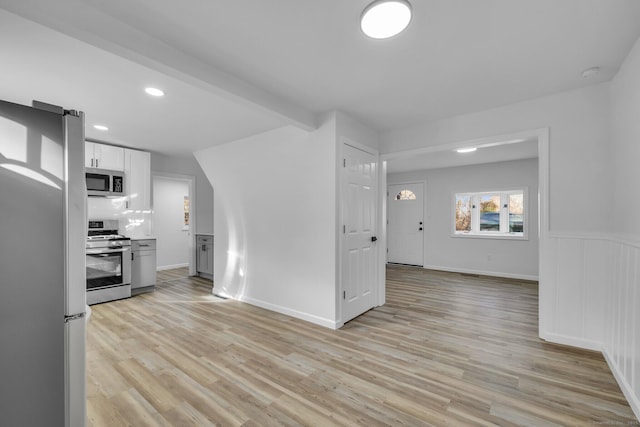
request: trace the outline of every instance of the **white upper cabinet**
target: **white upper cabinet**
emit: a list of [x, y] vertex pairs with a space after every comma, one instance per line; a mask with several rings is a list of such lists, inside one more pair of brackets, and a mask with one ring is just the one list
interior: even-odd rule
[[96, 168], [119, 171], [124, 171], [124, 162], [125, 164], [124, 153], [125, 149], [121, 147], [117, 147], [108, 145], [90, 142], [86, 141], [85, 144], [85, 167]]
[[136, 150], [124, 149], [124, 169], [126, 180], [126, 190], [128, 198], [128, 209], [150, 209], [151, 204], [150, 165], [150, 153]]

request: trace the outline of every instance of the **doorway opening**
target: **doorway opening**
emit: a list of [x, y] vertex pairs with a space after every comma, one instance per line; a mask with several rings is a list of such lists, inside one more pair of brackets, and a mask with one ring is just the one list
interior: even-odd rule
[[154, 233], [157, 239], [157, 270], [164, 270], [180, 268], [187, 268], [190, 276], [196, 275], [195, 256], [195, 226], [196, 222], [195, 177], [187, 175], [167, 174], [158, 174], [154, 173], [152, 178], [153, 190], [154, 224]]
[[[547, 263], [544, 257], [549, 240], [549, 128], [542, 128], [510, 134], [483, 138], [381, 155], [381, 171], [380, 182], [383, 220], [381, 222], [381, 240], [388, 246], [384, 249], [390, 249], [390, 228], [386, 215], [390, 214], [390, 202], [386, 194], [386, 190], [390, 184], [423, 180], [430, 181], [414, 172], [428, 169], [439, 170], [444, 168], [462, 166], [472, 166], [476, 164], [487, 164], [537, 158], [537, 163], [534, 167], [537, 172], [534, 183], [537, 191], [531, 191], [529, 199], [537, 219], [534, 230], [529, 237], [537, 240], [537, 262], [534, 273], [530, 277], [502, 276], [539, 281], [539, 312], [546, 310], [546, 296], [549, 292], [543, 276]], [[446, 204], [451, 213], [449, 222], [437, 228], [447, 240], [464, 240], [471, 246], [477, 246], [482, 241], [477, 238], [453, 236], [455, 227], [455, 199], [449, 193], [449, 199], [440, 201]], [[464, 157], [455, 150], [472, 146], [478, 149], [473, 156]], [[424, 229], [429, 230], [430, 211], [424, 210]], [[385, 301], [385, 280], [381, 280], [380, 288], [381, 304]], [[380, 261], [381, 275], [385, 276], [385, 259]], [[483, 254], [485, 262], [493, 261], [492, 254]], [[425, 195], [431, 205], [438, 202], [430, 199], [426, 188]], [[424, 267], [435, 268], [428, 259], [424, 263]], [[406, 174], [397, 174], [401, 168], [405, 168]], [[449, 271], [473, 273], [474, 272], [450, 269]], [[486, 272], [480, 271], [479, 274], [490, 275], [491, 271]], [[507, 183], [501, 185], [505, 189], [511, 185]], [[425, 259], [429, 256], [425, 247]], [[467, 191], [464, 187], [458, 191]]]

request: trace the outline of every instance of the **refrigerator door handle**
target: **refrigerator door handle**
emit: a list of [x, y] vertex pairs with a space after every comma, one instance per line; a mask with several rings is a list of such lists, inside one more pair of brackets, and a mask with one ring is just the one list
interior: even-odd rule
[[64, 317], [64, 322], [67, 323], [79, 319], [83, 319], [85, 316], [85, 312], [81, 312], [83, 313], [78, 313], [73, 315], [67, 316]]

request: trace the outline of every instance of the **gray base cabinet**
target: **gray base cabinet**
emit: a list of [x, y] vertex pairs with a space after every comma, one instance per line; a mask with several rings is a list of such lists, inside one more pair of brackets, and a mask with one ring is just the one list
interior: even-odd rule
[[145, 239], [143, 240], [132, 240], [132, 247], [131, 280], [131, 294], [134, 295], [155, 290], [156, 279], [156, 239]]
[[196, 268], [198, 276], [213, 280], [213, 235], [203, 235], [199, 234], [196, 235], [197, 243], [197, 264]]

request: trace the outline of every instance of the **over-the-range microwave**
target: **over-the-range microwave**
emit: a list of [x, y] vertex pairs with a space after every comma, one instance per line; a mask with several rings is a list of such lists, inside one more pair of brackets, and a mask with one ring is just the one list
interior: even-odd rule
[[115, 197], [121, 197], [125, 195], [125, 176], [123, 172], [102, 169], [90, 168], [85, 169], [87, 196]]

